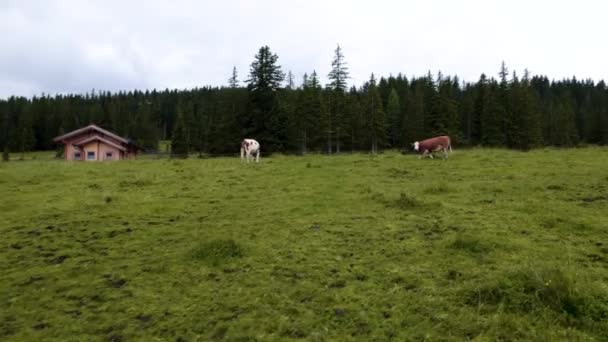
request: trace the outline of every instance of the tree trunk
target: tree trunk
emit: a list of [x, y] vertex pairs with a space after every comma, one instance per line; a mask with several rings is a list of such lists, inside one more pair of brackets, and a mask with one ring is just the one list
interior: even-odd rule
[[305, 155], [307, 151], [307, 137], [306, 130], [305, 130], [301, 133], [303, 134], [302, 137], [301, 144], [300, 148], [302, 156], [303, 155]]
[[340, 154], [340, 129], [341, 128], [337, 127], [336, 144], [336, 153]]
[[10, 158], [9, 153], [8, 145], [5, 145], [3, 150], [2, 159], [4, 162], [8, 162]]
[[328, 121], [328, 154], [331, 155], [332, 153], [331, 136], [331, 114], [329, 114]]

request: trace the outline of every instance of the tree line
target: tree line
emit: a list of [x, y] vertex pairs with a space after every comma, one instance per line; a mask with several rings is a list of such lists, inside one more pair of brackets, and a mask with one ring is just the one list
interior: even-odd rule
[[330, 154], [348, 151], [370, 151], [374, 153], [386, 148], [408, 149], [411, 142], [442, 134], [450, 135], [455, 144], [493, 146], [524, 150], [544, 146], [574, 146], [580, 144], [608, 144], [608, 89], [604, 81], [569, 79], [551, 81], [545, 76], [531, 76], [527, 70], [520, 75], [509, 71], [503, 62], [495, 77], [482, 74], [477, 82], [462, 82], [456, 77], [440, 73], [408, 78], [402, 74], [377, 78], [373, 73], [361, 87], [348, 86], [349, 72], [341, 47], [336, 48], [328, 83], [324, 86], [315, 70], [306, 74], [297, 82], [291, 72], [284, 72], [275, 53], [263, 45], [255, 55], [246, 80], [240, 81], [235, 67], [226, 86], [197, 88], [188, 90], [105, 91], [51, 96], [13, 97], [0, 101], [0, 145], [5, 153], [56, 149], [51, 138], [92, 123], [129, 138], [144, 149], [156, 150], [159, 140], [172, 140], [174, 153], [184, 155], [188, 153], [223, 154], [236, 152], [242, 138], [249, 137], [259, 140], [265, 152], [302, 152], [319, 151]]

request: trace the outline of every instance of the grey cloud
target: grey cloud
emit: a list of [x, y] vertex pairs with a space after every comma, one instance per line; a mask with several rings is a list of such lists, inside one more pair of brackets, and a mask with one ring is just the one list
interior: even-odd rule
[[55, 0], [47, 1], [24, 1], [4, 0], [0, 6], [0, 97], [62, 92], [87, 92], [94, 88], [108, 90], [156, 88], [180, 88], [225, 84], [234, 64], [241, 80], [246, 79], [249, 65], [259, 46], [268, 45], [279, 55], [279, 62], [285, 71], [292, 70], [300, 83], [303, 73], [316, 70], [325, 83], [336, 44], [342, 45], [351, 73], [351, 83], [360, 84], [373, 72], [380, 76], [401, 72], [408, 76], [425, 74], [429, 70], [458, 75], [464, 80], [475, 81], [482, 72], [495, 76], [502, 59], [506, 61], [509, 68], [522, 72], [524, 68], [556, 78], [571, 76], [599, 79], [608, 77], [604, 64], [608, 50], [603, 44], [602, 14], [608, 9], [603, 3], [582, 0], [574, 4], [564, 1], [531, 1], [515, 0], [508, 3], [482, 0], [382, 1], [267, 0], [263, 1], [148, 1], [144, 2]]

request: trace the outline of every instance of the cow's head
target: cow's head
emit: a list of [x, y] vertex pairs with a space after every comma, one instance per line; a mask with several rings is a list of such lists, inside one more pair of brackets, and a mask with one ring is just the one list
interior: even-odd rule
[[415, 151], [419, 151], [419, 142], [417, 141], [413, 143], [412, 142], [412, 146]]

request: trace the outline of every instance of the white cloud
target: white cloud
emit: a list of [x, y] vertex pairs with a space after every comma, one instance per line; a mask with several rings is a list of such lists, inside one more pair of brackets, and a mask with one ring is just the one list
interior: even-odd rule
[[144, 2], [55, 0], [51, 1], [5, 1], [0, 4], [0, 97], [62, 92], [86, 92], [94, 88], [107, 90], [157, 88], [182, 88], [209, 85], [224, 85], [236, 64], [241, 80], [247, 79], [248, 67], [259, 47], [268, 44], [277, 55], [284, 70], [292, 70], [300, 83], [302, 74], [315, 69], [325, 83], [336, 44], [341, 43], [352, 77], [351, 83], [361, 84], [373, 72], [378, 75], [402, 73], [409, 76], [441, 71], [445, 74], [458, 74], [463, 80], [476, 81], [482, 72], [495, 76], [503, 59], [511, 70], [522, 72], [524, 68], [557, 79], [574, 75], [581, 78], [607, 79], [608, 71], [604, 65], [608, 55], [608, 48], [604, 43], [603, 14], [607, 12], [608, 6], [591, 0], [569, 1], [494, 1], [488, 0], [374, 1], [273, 0], [261, 1], [148, 1]]

